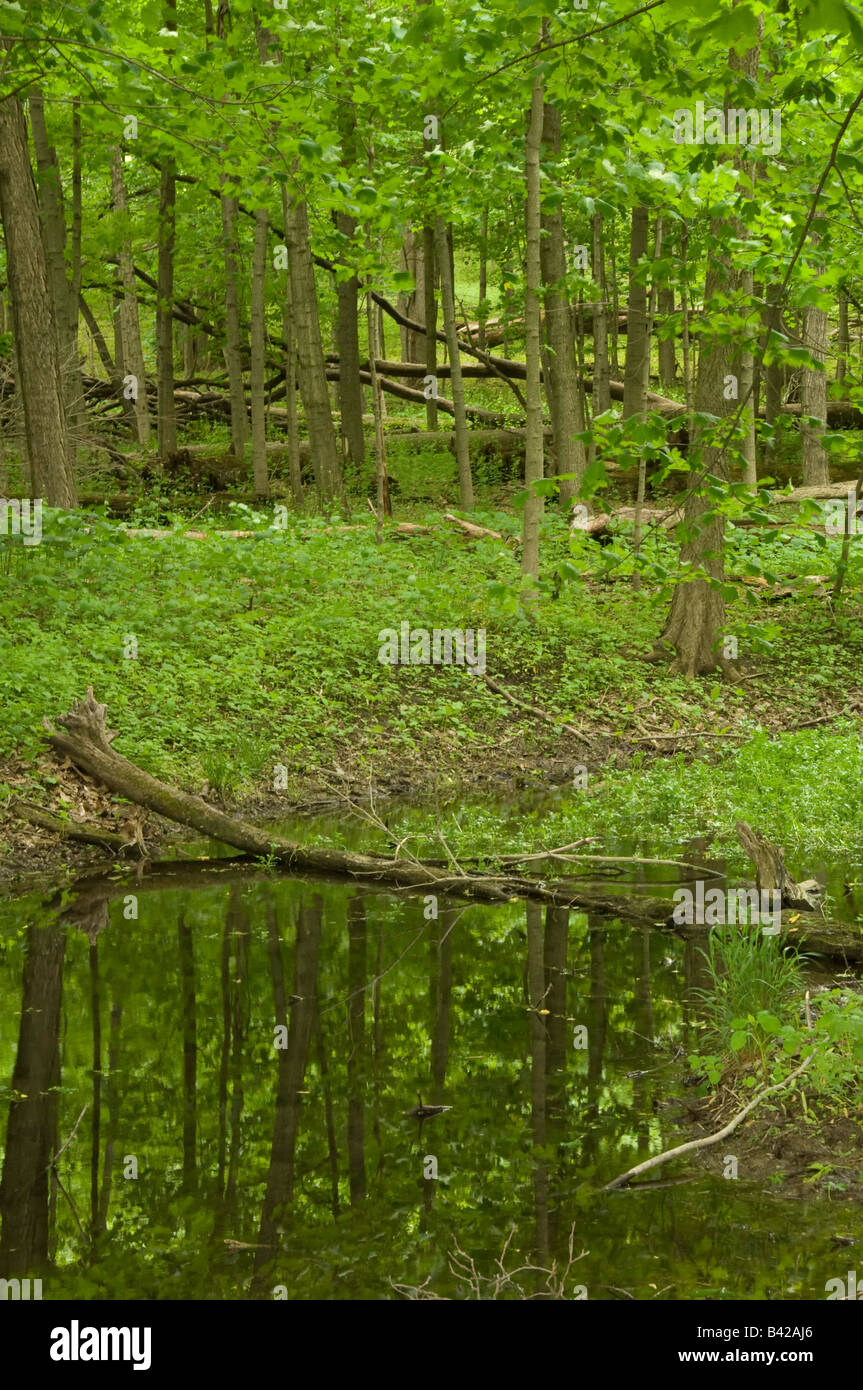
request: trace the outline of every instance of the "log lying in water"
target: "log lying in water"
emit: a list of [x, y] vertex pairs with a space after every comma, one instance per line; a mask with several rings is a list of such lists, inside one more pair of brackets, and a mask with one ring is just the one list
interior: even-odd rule
[[[226, 814], [194, 795], [164, 784], [116, 752], [111, 745], [117, 734], [106, 727], [107, 706], [96, 701], [91, 686], [84, 701], [75, 701], [71, 710], [57, 720], [61, 733], [44, 720], [51, 748], [112, 791], [146, 809], [256, 857], [265, 858], [290, 871], [348, 878], [369, 887], [394, 888], [490, 903], [529, 899], [604, 916], [664, 927], [679, 934], [688, 934], [672, 920], [672, 903], [666, 898], [625, 896], [591, 891], [563, 878], [554, 882], [513, 871], [510, 865], [500, 874], [483, 874], [453, 870], [429, 862], [318, 846], [305, 846]], [[821, 920], [815, 913], [782, 913], [783, 926], [801, 948], [849, 963], [863, 960], [863, 929]]]

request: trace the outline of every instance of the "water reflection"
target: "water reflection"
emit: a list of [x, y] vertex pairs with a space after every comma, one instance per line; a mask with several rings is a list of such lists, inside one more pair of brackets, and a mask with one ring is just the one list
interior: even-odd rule
[[[507, 1238], [513, 1266], [565, 1264], [571, 1230], [585, 1257], [575, 1268], [591, 1298], [820, 1297], [836, 1263], [830, 1202], [786, 1203], [768, 1189], [687, 1170], [691, 1181], [605, 1195], [594, 1189], [641, 1158], [687, 1138], [685, 1111], [665, 1103], [680, 1084], [680, 1059], [698, 1043], [693, 988], [705, 983], [698, 943], [557, 908], [446, 906], [430, 917], [428, 901], [226, 867], [213, 882], [180, 865], [134, 884], [92, 880], [75, 894], [0, 904], [0, 1076], [11, 1078], [0, 1184], [0, 1277], [42, 1276], [45, 1297], [230, 1298], [393, 1298], [395, 1283], [459, 1295], [448, 1257], [458, 1247], [490, 1274]], [[450, 1107], [419, 1124], [408, 1115], [418, 1091], [429, 1107]], [[544, 1296], [544, 1275], [521, 1274], [522, 1293]], [[860, 1219], [845, 1207], [841, 1227], [859, 1236]]]

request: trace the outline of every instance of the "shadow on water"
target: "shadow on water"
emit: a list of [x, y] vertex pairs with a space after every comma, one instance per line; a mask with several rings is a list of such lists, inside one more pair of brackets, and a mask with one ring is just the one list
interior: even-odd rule
[[[791, 1202], [769, 1182], [723, 1179], [723, 1153], [703, 1165], [659, 1170], [656, 1185], [605, 1195], [596, 1189], [640, 1159], [692, 1137], [684, 1106], [675, 1104], [686, 1056], [699, 1045], [693, 990], [706, 982], [697, 943], [559, 908], [462, 906], [376, 892], [228, 867], [213, 876], [180, 864], [152, 880], [91, 880], [82, 892], [0, 902], [0, 1065], [7, 1118], [0, 1185], [0, 1277], [43, 1277], [44, 1298], [393, 1298], [418, 1285], [444, 1297], [489, 1296], [498, 1275], [498, 1297], [548, 1296], [547, 1269], [566, 1267], [571, 1236], [575, 1257], [564, 1293], [606, 1299], [822, 1298], [826, 1279], [845, 1273], [830, 1237], [838, 1230], [863, 1240], [863, 1215], [840, 1195]], [[664, 874], [640, 869], [641, 881], [655, 891]], [[453, 1273], [453, 1253], [469, 1282]]]

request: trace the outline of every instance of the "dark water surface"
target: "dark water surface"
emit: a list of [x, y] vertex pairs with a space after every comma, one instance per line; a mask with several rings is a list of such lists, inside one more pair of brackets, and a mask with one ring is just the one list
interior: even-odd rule
[[[706, 984], [699, 948], [667, 934], [558, 909], [446, 905], [431, 919], [423, 897], [398, 897], [336, 884], [231, 869], [214, 878], [178, 866], [174, 877], [94, 883], [85, 892], [0, 901], [0, 1113], [3, 1125], [0, 1276], [42, 1276], [43, 1298], [239, 1299], [243, 1298], [395, 1299], [395, 1285], [423, 1286], [444, 1297], [466, 1295], [450, 1268], [453, 1252], [490, 1278], [507, 1239], [506, 1269], [566, 1263], [571, 1232], [576, 1256], [566, 1290], [596, 1299], [825, 1298], [825, 1282], [854, 1267], [854, 1250], [837, 1249], [833, 1235], [863, 1238], [863, 1213], [839, 1191], [817, 1191], [805, 1202], [780, 1196], [775, 1182], [723, 1179], [719, 1154], [708, 1173], [693, 1165], [659, 1169], [654, 1188], [598, 1195], [593, 1189], [647, 1156], [693, 1136], [679, 1098], [686, 1055], [700, 1044], [695, 988]], [[417, 1105], [419, 1091], [425, 1104], [452, 1107], [421, 1124], [402, 1113]], [[547, 1279], [528, 1268], [514, 1277], [523, 1295], [544, 1290]], [[51, 1160], [75, 1129], [55, 1168], [61, 1187], [51, 1179]], [[675, 874], [653, 871], [649, 891]]]

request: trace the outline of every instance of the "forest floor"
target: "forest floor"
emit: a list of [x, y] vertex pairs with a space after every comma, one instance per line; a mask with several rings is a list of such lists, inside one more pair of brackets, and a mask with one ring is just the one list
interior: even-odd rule
[[[76, 819], [110, 820], [119, 810], [42, 752], [41, 719], [57, 717], [92, 684], [120, 735], [118, 749], [155, 774], [259, 820], [337, 809], [369, 793], [421, 803], [471, 791], [509, 800], [531, 789], [574, 786], [588, 793], [568, 820], [574, 834], [603, 834], [639, 804], [685, 834], [716, 815], [718, 797], [740, 802], [734, 788], [745, 777], [768, 793], [760, 820], [745, 801], [739, 813], [785, 843], [833, 834], [840, 849], [863, 820], [863, 768], [858, 750], [863, 719], [863, 580], [856, 557], [837, 605], [828, 596], [839, 543], [793, 530], [768, 533], [731, 528], [726, 569], [736, 580], [727, 627], [737, 644], [741, 681], [685, 680], [648, 658], [661, 633], [674, 575], [675, 542], [665, 535], [650, 541], [657, 583], [634, 591], [626, 536], [604, 549], [582, 535], [570, 536], [558, 509], [548, 506], [543, 524], [544, 589], [528, 614], [519, 598], [518, 511], [479, 511], [470, 518], [505, 537], [472, 540], [434, 508], [403, 505], [397, 518], [428, 529], [409, 534], [389, 528], [378, 546], [372, 516], [290, 518], [284, 530], [273, 530], [271, 517], [241, 506], [185, 539], [190, 522], [178, 511], [168, 535], [130, 537], [123, 525], [93, 513], [49, 514], [39, 547], [5, 546], [0, 608], [4, 647], [3, 702], [0, 708], [0, 851], [6, 872], [95, 857], [9, 815], [8, 800], [17, 796]], [[485, 667], [473, 648], [475, 666], [381, 664], [382, 633], [411, 629], [462, 629], [485, 634]], [[242, 539], [216, 534], [227, 527], [248, 532]], [[152, 526], [154, 517], [142, 513], [129, 525]]]

